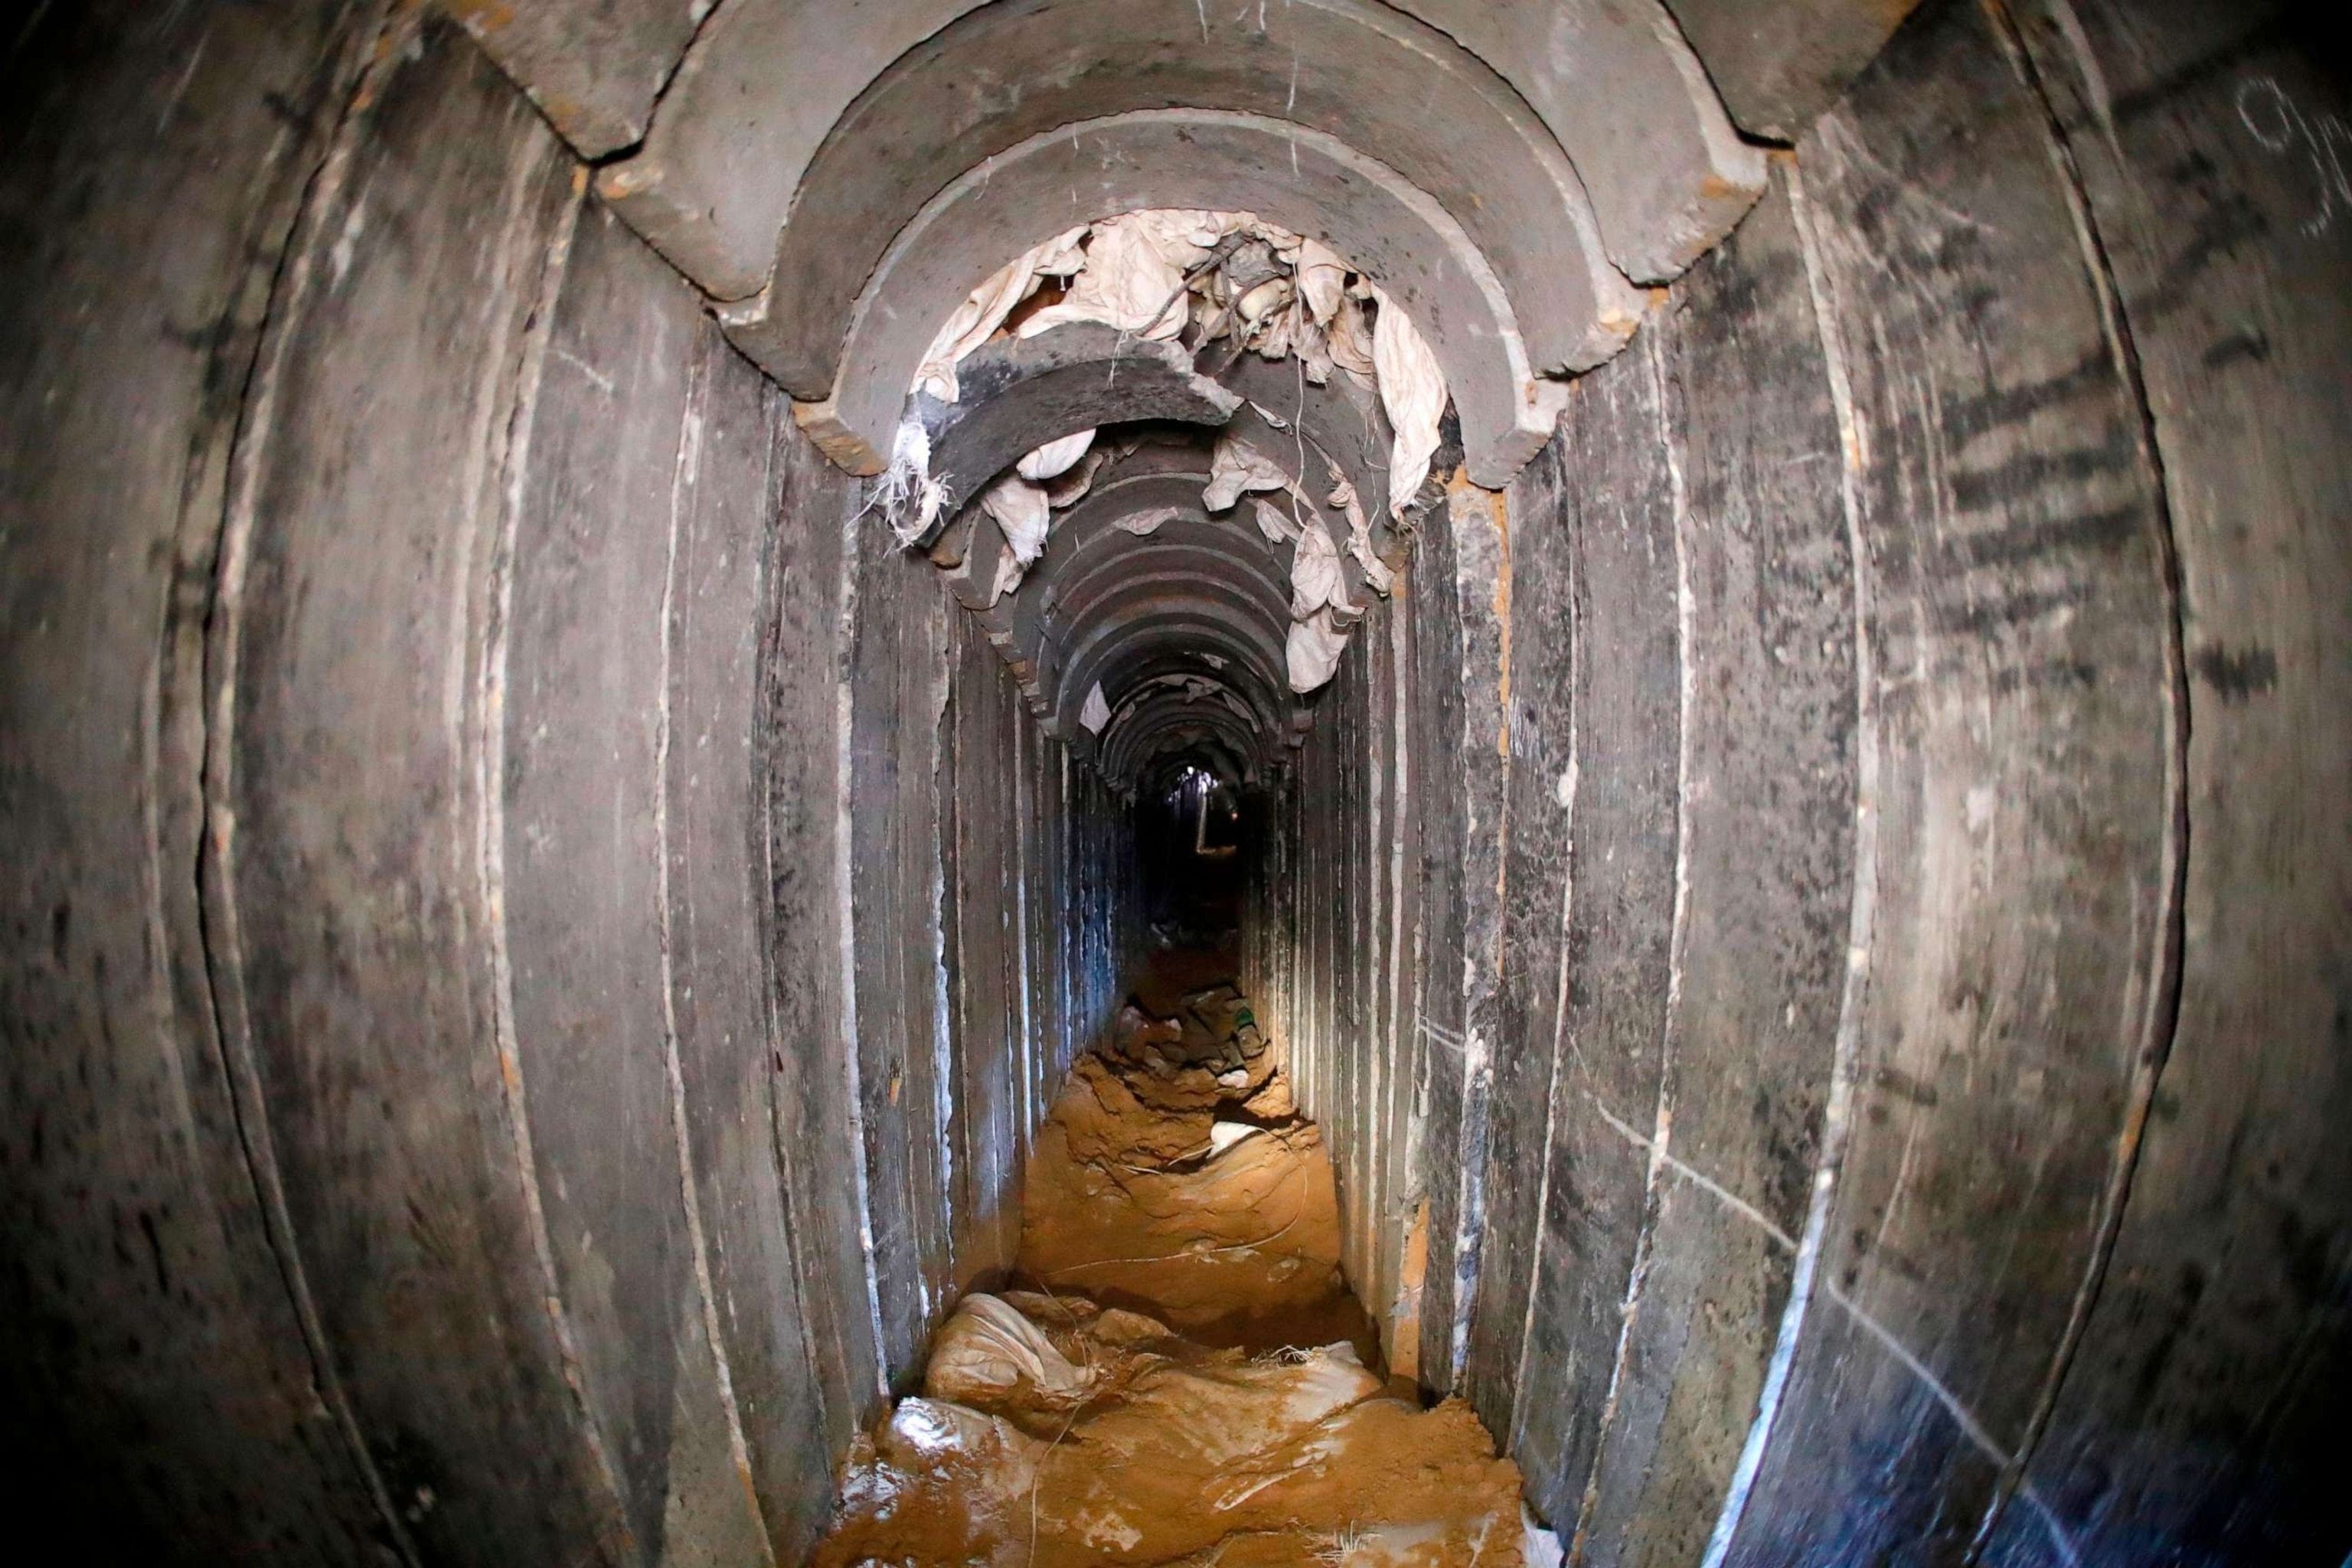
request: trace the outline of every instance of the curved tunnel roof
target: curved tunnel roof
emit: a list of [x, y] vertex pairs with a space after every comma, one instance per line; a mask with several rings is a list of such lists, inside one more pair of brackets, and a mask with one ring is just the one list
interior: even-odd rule
[[[961, 73], [978, 113], [1018, 127], [1034, 122], [1023, 101], [1065, 61], [1094, 55], [1115, 61], [1118, 74], [1140, 74], [1129, 37], [1178, 45], [1183, 35], [1138, 29], [1135, 6], [1030, 0], [983, 7], [977, 0], [916, 0], [874, 7], [809, 6], [795, 0], [731, 0], [688, 47], [639, 149], [604, 171], [599, 189], [635, 226], [717, 300], [744, 300], [770, 285], [781, 231], [800, 216], [802, 193], [817, 185], [823, 150], [859, 101], [904, 59], [910, 78], [932, 64]], [[1339, 103], [1349, 127], [1338, 132], [1371, 156], [1409, 171], [1412, 156], [1362, 139], [1344, 78], [1327, 79], [1317, 47], [1349, 25], [1407, 36], [1426, 60], [1441, 36], [1515, 89], [1567, 160], [1587, 195], [1601, 250], [1620, 271], [1644, 284], [1670, 279], [1727, 233], [1763, 187], [1760, 154], [1744, 142], [1660, 0], [1411, 0], [1391, 8], [1297, 1], [1279, 7], [1157, 7], [1160, 16], [1194, 25], [1198, 43], [1185, 50], [1190, 82], [1163, 90], [1167, 107], [1248, 108], [1278, 85], [1286, 117], [1306, 103]], [[1221, 67], [1255, 59], [1266, 79], [1239, 90]], [[950, 26], [983, 9], [1006, 18], [1001, 25]], [[986, 145], [989, 133], [971, 126], [960, 132], [965, 144]], [[1449, 171], [1441, 188], [1479, 190]], [[626, 143], [600, 138], [599, 155]], [[1072, 121], [1115, 110], [1069, 113]]]
[[[1355, 150], [1423, 192], [1470, 194], [1445, 205], [1525, 316], [1529, 356], [1539, 370], [1586, 368], [1609, 357], [1630, 329], [1639, 302], [1602, 255], [1595, 221], [1576, 169], [1519, 97], [1486, 64], [1424, 24], [1366, 0], [1294, 0], [1258, 26], [1229, 18], [1198, 30], [1195, 12], [1154, 0], [1097, 0], [1080, 27], [1053, 5], [992, 5], [967, 16], [892, 64], [839, 120], [803, 176], [771, 269], [778, 284], [763, 334], [772, 372], [801, 397], [822, 398], [832, 389], [844, 320], [892, 244], [938, 195], [971, 175], [1002, 174], [1027, 142], [1145, 112], [1206, 108], [1277, 121]], [[1239, 194], [1251, 171], [1198, 168], [1194, 158], [1143, 161], [1135, 174], [1163, 180], [1181, 169], [1217, 184], [1211, 199], [1150, 200], [1142, 205], [1268, 208]], [[1003, 69], [974, 69], [980, 61], [1024, 61], [1017, 91]]]
[[[604, 199], [710, 296], [732, 341], [794, 396], [801, 423], [832, 460], [861, 475], [894, 471], [919, 429], [918, 505], [898, 526], [942, 568], [1050, 729], [1125, 781], [1162, 750], [1210, 738], [1252, 772], [1305, 730], [1318, 668], [1295, 679], [1290, 645], [1311, 620], [1328, 646], [1403, 563], [1413, 495], [1391, 496], [1391, 412], [1368, 381], [1236, 350], [1221, 354], [1085, 322], [990, 342], [958, 364], [954, 402], [910, 390], [950, 316], [1013, 258], [1076, 227], [1148, 209], [1244, 214], [1329, 248], [1425, 342], [1459, 426], [1445, 460], [1485, 487], [1504, 486], [1554, 432], [1569, 377], [1603, 363], [1633, 336], [1650, 285], [1672, 279], [1731, 229], [1766, 184], [1761, 152], [1744, 141], [1662, 0], [1308, 0], [1236, 9], [1139, 0], [921, 0], [871, 8], [730, 0], [686, 45], [656, 103], [597, 98], [576, 84], [541, 100], [561, 127], [636, 126], [643, 137], [598, 176]], [[1212, 513], [1202, 497], [1216, 463], [1244, 450], [1279, 472], [1281, 487]], [[1063, 456], [1094, 431], [1083, 468], [1045, 475], [1028, 490], [1005, 501], [1000, 478], [1056, 442]], [[1331, 609], [1292, 582], [1319, 563]]]
[[[954, 308], [1009, 259], [1076, 223], [1146, 209], [1225, 209], [1249, 212], [1329, 245], [1396, 299], [1430, 342], [1461, 413], [1473, 479], [1494, 488], [1507, 483], [1549, 436], [1564, 399], [1565, 383], [1536, 375], [1513, 300], [1482, 251], [1445, 207], [1389, 167], [1333, 137], [1263, 115], [1190, 109], [1136, 111], [1040, 133], [967, 173], [927, 204], [898, 234], [848, 310], [823, 317], [730, 311], [724, 317], [738, 345], [797, 395], [822, 399], [802, 419], [852, 471], [879, 472], [926, 352]], [[803, 331], [832, 331], [846, 315], [846, 330], [830, 356], [793, 340]], [[1630, 336], [1631, 314], [1616, 318]]]

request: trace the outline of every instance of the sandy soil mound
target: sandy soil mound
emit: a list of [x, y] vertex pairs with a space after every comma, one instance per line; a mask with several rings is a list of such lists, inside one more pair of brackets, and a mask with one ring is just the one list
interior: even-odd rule
[[1370, 1363], [1378, 1355], [1377, 1334], [1341, 1276], [1337, 1186], [1319, 1129], [1300, 1116], [1246, 1001], [1210, 954], [1180, 950], [1157, 955], [1100, 1047], [1079, 1061], [1036, 1142], [1026, 1168], [1020, 1277], [1149, 1313], [1200, 1342], [1255, 1350], [1348, 1341]]
[[1427, 1411], [1384, 1394], [1348, 1345], [1256, 1355], [1195, 1345], [1148, 1318], [1073, 1297], [970, 1297], [940, 1337], [922, 1397], [901, 1400], [886, 1426], [851, 1456], [840, 1521], [817, 1557], [820, 1568], [982, 1563], [995, 1568], [1086, 1568], [1098, 1564], [1208, 1565], [1396, 1564], [1427, 1568], [1505, 1567], [1555, 1560], [1541, 1543], [1530, 1555], [1516, 1466], [1498, 1458], [1473, 1413], [1457, 1401]]

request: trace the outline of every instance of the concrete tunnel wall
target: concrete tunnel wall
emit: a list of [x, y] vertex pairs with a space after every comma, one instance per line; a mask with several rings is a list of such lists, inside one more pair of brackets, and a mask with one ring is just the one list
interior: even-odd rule
[[[2051, 3], [1927, 5], [1772, 168], [1763, 202], [1654, 306], [1629, 352], [1572, 384], [1558, 435], [1502, 496], [1455, 487], [1266, 789], [1246, 976], [1340, 1163], [1349, 1276], [1436, 1389], [1465, 1393], [1527, 1470], [1531, 1502], [1592, 1562], [2339, 1562], [2326, 1432], [2352, 1393], [2352, 465], [2340, 411], [2352, 337], [2344, 91], [2278, 13]], [[12, 247], [0, 745], [6, 1467], [18, 1484], [126, 1552], [333, 1561], [795, 1561], [824, 1520], [833, 1463], [961, 1289], [1005, 1262], [1020, 1148], [1135, 948], [1132, 862], [1110, 790], [1039, 724], [985, 633], [887, 538], [684, 283], [588, 192], [587, 172], [474, 46], [440, 21], [292, 3], [47, 19], [13, 61], [4, 196]], [[1426, 1207], [1426, 1274], [1407, 1290], [1407, 1239]]]
[[[10, 574], [9, 906], [44, 945], [9, 948], [8, 1465], [145, 1551], [150, 1525], [191, 1562], [257, 1552], [322, 1560], [796, 1560], [829, 1507], [832, 1466], [960, 1289], [1012, 1259], [1021, 1150], [1125, 967], [1125, 822], [1041, 731], [933, 574], [910, 569], [675, 275], [586, 193], [579, 166], [479, 51], [446, 23], [404, 24], [379, 52], [380, 17], [289, 5], [216, 16], [184, 83], [191, 37], [126, 15], [74, 24], [103, 50], [102, 99], [51, 105], [56, 200], [96, 171], [106, 237], [49, 227], [18, 362], [74, 366], [76, 410], [50, 451], [14, 445], [10, 472], [71, 529], [16, 535]], [[176, 167], [105, 153], [122, 112], [148, 132], [172, 93]], [[137, 324], [70, 353], [91, 289]]]

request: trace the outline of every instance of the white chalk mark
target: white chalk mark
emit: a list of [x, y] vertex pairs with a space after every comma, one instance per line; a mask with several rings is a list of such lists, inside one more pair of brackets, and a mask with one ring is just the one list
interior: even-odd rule
[[[1763, 1213], [1680, 1158], [1666, 1152], [1663, 1162], [1675, 1174], [1705, 1191], [1762, 1230], [1785, 1251], [1795, 1253], [1798, 1242]], [[1654, 1155], [1657, 1153], [1652, 1140], [1612, 1112], [1608, 1106], [1589, 1089], [1584, 1091], [1586, 1098], [1604, 1121], [1623, 1139]]]
[[1914, 1352], [1875, 1317], [1853, 1300], [1832, 1279], [1824, 1279], [1819, 1285], [1822, 1293], [1846, 1311], [1851, 1319], [1907, 1368], [1945, 1407], [1967, 1436], [1995, 1464], [2006, 1468], [2011, 1456]]
[[[2315, 215], [2300, 226], [2304, 234], [2316, 238], [2332, 226], [2338, 195], [2352, 204], [2352, 187], [2335, 146], [2338, 141], [2352, 141], [2352, 130], [2333, 115], [2323, 116], [2316, 132], [2299, 106], [2274, 79], [2266, 76], [2251, 79], [2242, 84], [2234, 99], [2240, 120], [2258, 144], [2273, 154], [2285, 155], [2299, 139], [2306, 150], [2318, 187], [2319, 204]], [[2275, 123], [2265, 129], [2253, 113], [2254, 100], [2265, 99]]]
[[173, 115], [184, 99], [200, 65], [208, 44], [210, 36], [208, 28], [190, 53], [186, 66], [170, 91], [156, 121], [156, 134], [160, 136], [167, 127]]
[[[1569, 940], [1575, 884], [1573, 811], [1578, 773], [1576, 763], [1577, 710], [1571, 702], [1569, 716], [1570, 764], [1560, 776], [1558, 804], [1571, 816], [1571, 827], [1565, 848], [1559, 928], [1559, 953], [1557, 968], [1552, 1060], [1546, 1090], [1546, 1114], [1536, 1221], [1532, 1233], [1531, 1254], [1515, 1390], [1526, 1389], [1537, 1306], [1542, 1295], [1540, 1281], [1552, 1191], [1551, 1180], [1559, 1100], [1559, 1083], [1563, 1050], [1574, 1053], [1579, 1067], [1582, 1059], [1567, 1027], [1570, 948]], [[1514, 1398], [1511, 1450], [1517, 1451], [1524, 1428], [1524, 1400]], [[1570, 658], [1579, 658], [1578, 624], [1570, 624]]]
[[[1846, 1294], [1832, 1279], [1823, 1278], [1817, 1289], [1908, 1370], [1947, 1412], [1967, 1437], [1998, 1468], [2008, 1469], [2016, 1458], [1924, 1362], [1874, 1316]], [[1759, 1210], [1617, 1116], [1588, 1089], [1584, 1096], [1612, 1130], [1681, 1178], [1691, 1183], [1763, 1231], [1782, 1250], [1795, 1254], [1799, 1242]], [[2069, 1568], [2080, 1564], [2076, 1549], [2059, 1520], [2028, 1484], [2019, 1490], [2037, 1512]]]
[[577, 370], [609, 397], [615, 393], [615, 384], [612, 378], [561, 345], [553, 345], [552, 351], [556, 356]]
[[[841, 1016], [839, 1022], [851, 1173], [869, 1325], [875, 1355], [875, 1386], [881, 1398], [888, 1398], [888, 1350], [881, 1310], [861, 1065], [858, 1049], [854, 847], [854, 689], [846, 660], [836, 675], [833, 868]], [[837, 647], [853, 647], [858, 610], [856, 523], [854, 515], [843, 523], [841, 577], [836, 603]]]
[[2077, 1548], [2053, 1510], [2030, 1483], [2021, 1481], [2018, 1495], [2032, 1507], [2059, 1552], [2067, 1568], [2079, 1568], [2081, 1561]]

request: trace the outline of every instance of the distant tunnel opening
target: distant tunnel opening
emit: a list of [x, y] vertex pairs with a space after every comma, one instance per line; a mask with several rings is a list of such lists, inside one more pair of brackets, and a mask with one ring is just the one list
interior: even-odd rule
[[1181, 754], [1162, 760], [1141, 782], [1136, 813], [1146, 929], [1171, 942], [1213, 945], [1238, 931], [1241, 897], [1256, 847], [1246, 799], [1213, 756]]

